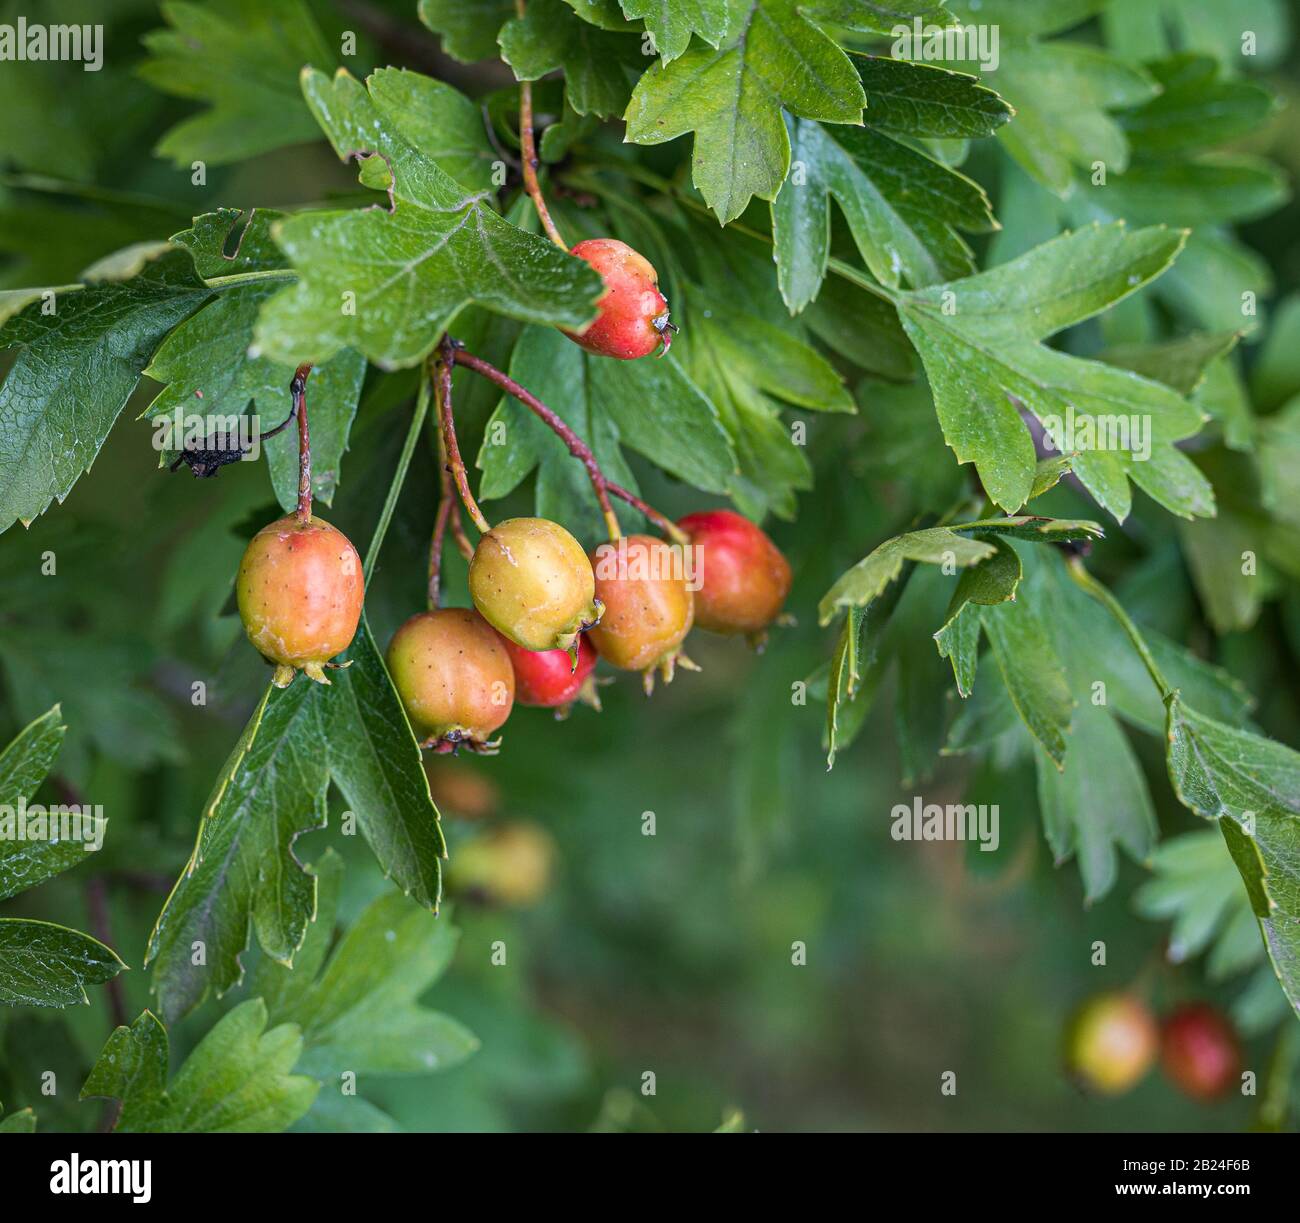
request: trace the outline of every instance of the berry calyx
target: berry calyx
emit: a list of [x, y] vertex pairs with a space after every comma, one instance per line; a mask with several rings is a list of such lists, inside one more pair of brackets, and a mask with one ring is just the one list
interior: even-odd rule
[[1133, 1087], [1146, 1073], [1155, 1059], [1158, 1042], [1157, 1024], [1147, 1005], [1132, 994], [1114, 992], [1101, 994], [1087, 1000], [1076, 1012], [1067, 1028], [1065, 1055], [1067, 1071], [1084, 1089], [1107, 1095], [1119, 1094]]
[[461, 748], [493, 755], [500, 744], [490, 737], [509, 717], [515, 696], [514, 670], [500, 638], [478, 613], [470, 609], [458, 608], [423, 612], [411, 617], [396, 632], [387, 650], [387, 667], [421, 746], [445, 753]]
[[1205, 1003], [1192, 1003], [1180, 1007], [1164, 1021], [1161, 1031], [1161, 1060], [1164, 1071], [1170, 1080], [1186, 1094], [1196, 1099], [1207, 1101], [1223, 1096], [1237, 1080], [1241, 1064], [1241, 1052], [1234, 1029], [1226, 1017], [1214, 1007]]
[[504, 521], [486, 532], [478, 543], [469, 567], [469, 588], [476, 608], [495, 629], [518, 645], [533, 651], [563, 649], [575, 658], [577, 635], [598, 621], [602, 610], [594, 595], [594, 580], [591, 565], [579, 542], [558, 523], [538, 518], [517, 518]]
[[597, 651], [585, 635], [578, 639], [576, 667], [567, 650], [529, 651], [505, 638], [501, 638], [514, 668], [516, 683], [516, 700], [520, 705], [555, 709], [558, 716], [566, 716], [570, 706], [579, 699], [599, 709], [599, 702], [591, 676], [597, 661]]
[[791, 570], [788, 562], [764, 531], [744, 516], [726, 509], [693, 513], [680, 519], [678, 524], [698, 549], [696, 556], [699, 586], [695, 593], [695, 624], [707, 630], [724, 634], [744, 633], [756, 644], [761, 644], [767, 627], [778, 617], [791, 586]]
[[693, 625], [694, 614], [693, 597], [685, 576], [685, 560], [681, 547], [642, 534], [600, 545], [592, 555], [597, 597], [604, 605], [604, 616], [589, 635], [600, 656], [618, 669], [642, 671], [647, 696], [653, 691], [656, 670], [670, 683], [677, 665], [693, 670], [698, 668], [681, 653], [681, 645]]
[[360, 619], [364, 598], [364, 584], [361, 561], [350, 540], [333, 526], [314, 516], [304, 523], [291, 514], [262, 528], [249, 543], [240, 564], [236, 584], [238, 608], [248, 638], [264, 657], [277, 665], [273, 681], [280, 688], [288, 685], [300, 669], [317, 683], [329, 684], [323, 670], [328, 661], [351, 645]]
[[669, 305], [658, 287], [657, 271], [644, 257], [623, 242], [610, 238], [583, 240], [572, 247], [569, 253], [589, 263], [600, 275], [607, 290], [598, 302], [599, 316], [580, 334], [564, 332], [585, 350], [595, 354], [627, 360], [648, 356], [662, 345], [662, 351], [667, 353], [675, 327], [669, 320]]

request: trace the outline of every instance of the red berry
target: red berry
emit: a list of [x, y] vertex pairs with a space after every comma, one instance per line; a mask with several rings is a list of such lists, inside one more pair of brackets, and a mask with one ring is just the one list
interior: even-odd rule
[[514, 670], [499, 636], [475, 610], [458, 608], [424, 612], [411, 617], [399, 628], [388, 647], [387, 666], [410, 721], [422, 745], [444, 753], [464, 745], [474, 751], [492, 753], [497, 745], [489, 736], [508, 719], [515, 696]]
[[609, 238], [583, 240], [570, 249], [571, 254], [587, 262], [600, 274], [606, 289], [598, 304], [599, 314], [582, 334], [564, 332], [588, 352], [621, 359], [636, 359], [652, 354], [661, 343], [666, 353], [671, 340], [668, 303], [658, 288], [656, 270], [644, 257], [621, 241]]
[[618, 669], [643, 671], [647, 694], [652, 690], [656, 668], [670, 682], [676, 663], [694, 670], [694, 665], [680, 653], [680, 647], [692, 626], [694, 613], [692, 594], [686, 581], [683, 549], [648, 536], [636, 535], [597, 547], [592, 557], [597, 597], [604, 605], [602, 620], [588, 633], [600, 656]]
[[558, 523], [538, 518], [514, 518], [499, 523], [481, 537], [469, 567], [469, 588], [476, 608], [488, 622], [504, 636], [528, 650], [573, 649], [579, 633], [600, 618], [600, 606], [593, 600], [594, 580], [590, 562], [577, 540]]
[[1118, 1094], [1128, 1090], [1147, 1072], [1155, 1058], [1158, 1040], [1156, 1023], [1148, 1007], [1137, 997], [1124, 993], [1105, 993], [1090, 998], [1076, 1011], [1067, 1028], [1065, 1047], [1066, 1070], [1083, 1088], [1102, 1094]]
[[1192, 1003], [1179, 1008], [1164, 1021], [1161, 1033], [1161, 1064], [1168, 1078], [1186, 1094], [1194, 1098], [1208, 1101], [1224, 1095], [1238, 1079], [1241, 1063], [1240, 1048], [1232, 1025], [1215, 1007], [1205, 1003]]
[[694, 593], [696, 625], [723, 634], [743, 633], [757, 637], [778, 617], [792, 583], [789, 563], [764, 532], [750, 520], [731, 510], [713, 510], [689, 514], [678, 522], [698, 549], [696, 564], [699, 586]]
[[570, 705], [578, 698], [597, 662], [597, 652], [584, 634], [578, 639], [576, 669], [568, 650], [531, 651], [517, 645], [503, 636], [501, 640], [513, 665], [516, 682], [516, 702], [526, 706], [561, 709]]
[[266, 658], [277, 664], [274, 683], [286, 687], [299, 669], [319, 683], [329, 683], [323, 672], [324, 663], [350, 646], [358, 625], [364, 600], [364, 584], [360, 557], [345, 535], [316, 516], [304, 524], [291, 514], [266, 526], [250, 541], [239, 566], [236, 588], [240, 616], [250, 641]]

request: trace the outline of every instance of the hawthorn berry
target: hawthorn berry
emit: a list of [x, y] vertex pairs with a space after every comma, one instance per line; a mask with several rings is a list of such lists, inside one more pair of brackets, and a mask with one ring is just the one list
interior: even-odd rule
[[469, 588], [475, 606], [485, 619], [505, 637], [531, 651], [559, 649], [575, 652], [578, 635], [600, 619], [601, 607], [594, 597], [594, 579], [590, 562], [577, 540], [558, 523], [538, 518], [515, 518], [502, 522], [485, 533], [479, 541], [469, 567]]
[[1085, 1089], [1108, 1095], [1119, 1094], [1133, 1087], [1149, 1069], [1155, 1058], [1158, 1044], [1158, 1033], [1155, 1020], [1145, 1003], [1132, 994], [1113, 992], [1097, 995], [1085, 1001], [1075, 1013], [1067, 1027], [1065, 1057], [1067, 1071]]
[[250, 541], [239, 566], [236, 588], [239, 613], [250, 642], [277, 667], [273, 683], [285, 688], [299, 669], [317, 682], [328, 684], [323, 665], [351, 644], [360, 619], [365, 594], [361, 561], [351, 542], [337, 529], [315, 516], [302, 523], [293, 514], [264, 526]]
[[581, 697], [596, 704], [594, 686], [588, 682], [597, 660], [597, 651], [585, 635], [578, 639], [576, 666], [567, 650], [529, 651], [502, 636], [502, 640], [514, 668], [516, 683], [516, 699], [521, 705], [556, 709], [558, 713], [564, 713], [573, 702]]
[[614, 543], [601, 544], [593, 554], [597, 598], [605, 605], [601, 622], [589, 633], [600, 656], [618, 669], [642, 671], [647, 695], [652, 691], [656, 668], [669, 683], [677, 663], [694, 670], [694, 666], [679, 650], [692, 625], [694, 616], [693, 596], [686, 579], [681, 548], [649, 536], [633, 535]]
[[744, 633], [757, 643], [780, 612], [791, 585], [791, 571], [788, 562], [764, 531], [744, 516], [724, 509], [693, 513], [682, 518], [678, 524], [696, 546], [699, 587], [695, 592], [695, 622], [700, 628], [723, 634]]
[[1161, 1029], [1161, 1061], [1165, 1074], [1184, 1093], [1196, 1099], [1208, 1101], [1224, 1095], [1236, 1081], [1240, 1072], [1241, 1052], [1233, 1026], [1220, 1011], [1207, 1003], [1191, 1003], [1179, 1008], [1166, 1018]]
[[531, 906], [540, 899], [548, 886], [556, 853], [554, 841], [544, 828], [532, 822], [514, 821], [497, 825], [474, 837], [453, 852], [448, 869], [448, 884], [451, 889], [488, 903], [517, 907]]
[[584, 240], [571, 248], [571, 254], [587, 262], [600, 274], [606, 290], [598, 303], [599, 315], [582, 334], [564, 333], [590, 353], [627, 360], [640, 358], [651, 354], [662, 344], [664, 353], [668, 350], [674, 328], [670, 322], [668, 304], [658, 287], [657, 271], [645, 258], [623, 242], [610, 238]]
[[410, 721], [422, 745], [442, 753], [461, 748], [492, 754], [498, 745], [489, 738], [510, 716], [515, 694], [514, 670], [499, 636], [474, 609], [450, 608], [419, 613], [406, 621], [396, 632], [387, 651], [387, 666]]

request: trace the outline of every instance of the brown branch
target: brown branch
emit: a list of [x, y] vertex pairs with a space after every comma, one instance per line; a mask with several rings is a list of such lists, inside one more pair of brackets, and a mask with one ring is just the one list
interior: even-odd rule
[[452, 406], [452, 381], [451, 376], [455, 350], [449, 338], [445, 334], [439, 345], [434, 371], [437, 413], [448, 466], [460, 499], [471, 519], [482, 533], [489, 531], [490, 526], [470, 491], [467, 471], [460, 452], [455, 430]]
[[292, 410], [297, 415], [299, 442], [299, 490], [296, 516], [299, 523], [305, 525], [310, 522], [312, 506], [312, 470], [305, 386], [312, 369], [311, 364], [302, 364], [296, 370], [291, 384]]

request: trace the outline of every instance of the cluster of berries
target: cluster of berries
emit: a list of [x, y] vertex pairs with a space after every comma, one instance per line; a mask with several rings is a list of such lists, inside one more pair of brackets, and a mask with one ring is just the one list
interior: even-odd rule
[[1121, 1094], [1136, 1085], [1159, 1056], [1164, 1073], [1175, 1086], [1194, 1099], [1209, 1101], [1222, 1097], [1238, 1082], [1242, 1063], [1241, 1048], [1231, 1023], [1216, 1007], [1200, 1001], [1179, 1006], [1159, 1024], [1147, 1004], [1132, 993], [1116, 992], [1097, 995], [1079, 1007], [1067, 1028], [1065, 1053], [1068, 1073], [1085, 1089], [1107, 1095]]
[[[433, 750], [491, 750], [491, 736], [505, 723], [515, 703], [563, 710], [580, 698], [596, 703], [592, 675], [598, 655], [616, 669], [642, 672], [649, 690], [656, 672], [669, 680], [676, 665], [691, 666], [680, 650], [693, 625], [719, 633], [758, 636], [778, 617], [790, 587], [790, 566], [765, 533], [738, 513], [718, 509], [686, 516], [679, 524], [695, 554], [688, 565], [683, 546], [642, 534], [598, 546], [590, 556], [563, 526], [541, 518], [506, 519], [482, 536], [470, 562], [469, 583], [474, 608], [439, 608], [415, 614], [396, 631], [386, 655], [390, 673], [416, 734]], [[350, 645], [360, 619], [364, 592], [360, 559], [347, 537], [317, 517], [301, 523], [292, 515], [264, 527], [249, 544], [238, 572], [237, 593], [241, 617], [252, 645], [277, 666], [275, 683], [286, 685], [298, 670], [323, 683], [329, 660]]]
[[[642, 672], [649, 693], [656, 673], [669, 681], [676, 666], [693, 667], [680, 650], [692, 626], [759, 639], [780, 613], [792, 580], [789, 564], [761, 529], [734, 511], [716, 510], [686, 515], [671, 531], [680, 543], [638, 534], [598, 546], [590, 556], [562, 525], [542, 518], [511, 518], [484, 532], [469, 561], [470, 608], [433, 608], [410, 617], [390, 642], [386, 664], [421, 744], [438, 752], [495, 750], [492, 735], [505, 723], [515, 702], [565, 711], [577, 699], [597, 704], [592, 673], [599, 656], [616, 669]], [[323, 684], [329, 660], [350, 646], [359, 622], [365, 590], [361, 562], [347, 536], [310, 513], [309, 500], [298, 512], [264, 527], [249, 544], [239, 569], [237, 592], [240, 615], [252, 644], [276, 667], [275, 683], [286, 686], [299, 670]], [[650, 263], [620, 242], [602, 239], [579, 244], [571, 251], [600, 271], [606, 287], [597, 318], [575, 341], [594, 353], [626, 360], [646, 356], [672, 338], [667, 306]]]

